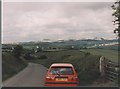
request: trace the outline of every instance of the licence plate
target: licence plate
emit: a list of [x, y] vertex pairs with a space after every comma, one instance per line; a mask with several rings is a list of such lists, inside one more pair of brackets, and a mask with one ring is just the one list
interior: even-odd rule
[[66, 78], [56, 78], [56, 81], [68, 81], [68, 79]]

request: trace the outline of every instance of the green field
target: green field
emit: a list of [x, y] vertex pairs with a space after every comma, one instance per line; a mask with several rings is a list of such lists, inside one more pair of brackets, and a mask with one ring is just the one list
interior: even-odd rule
[[88, 52], [89, 52], [93, 54], [94, 55], [99, 55], [103, 56], [112, 61], [117, 62], [118, 62], [118, 55], [120, 54], [119, 51], [115, 50], [107, 49], [85, 49], [81, 51]]
[[24, 44], [23, 48], [28, 49], [32, 49], [36, 47], [37, 46], [32, 45], [34, 46], [25, 46]]
[[99, 48], [111, 50], [115, 50], [118, 51], [119, 50], [120, 51], [119, 47], [120, 47], [119, 45], [110, 45], [106, 46], [103, 46], [99, 47]]

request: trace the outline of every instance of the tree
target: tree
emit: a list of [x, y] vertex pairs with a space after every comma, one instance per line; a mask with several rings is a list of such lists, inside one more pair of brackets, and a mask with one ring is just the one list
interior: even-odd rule
[[38, 49], [37, 47], [37, 52], [41, 52], [42, 50], [42, 48], [40, 46]]
[[114, 25], [118, 25], [117, 26], [114, 31], [115, 34], [116, 32], [119, 38], [120, 36], [120, 0], [117, 1], [111, 6], [114, 11], [112, 15], [114, 18], [114, 22], [113, 20]]
[[14, 48], [13, 52], [14, 54], [18, 59], [20, 57], [23, 51], [23, 46], [19, 45], [18, 45]]

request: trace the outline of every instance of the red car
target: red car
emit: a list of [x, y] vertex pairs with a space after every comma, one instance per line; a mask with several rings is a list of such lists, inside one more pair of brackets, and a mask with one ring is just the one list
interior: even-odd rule
[[45, 86], [78, 86], [78, 78], [75, 70], [72, 64], [68, 63], [54, 63], [56, 64], [52, 64], [48, 70], [48, 71], [45, 78]]

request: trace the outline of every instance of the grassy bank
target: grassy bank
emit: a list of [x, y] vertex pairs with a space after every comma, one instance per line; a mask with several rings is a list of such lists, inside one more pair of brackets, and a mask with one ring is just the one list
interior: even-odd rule
[[99, 78], [99, 60], [100, 56], [93, 55], [87, 52], [83, 52], [78, 50], [66, 50], [66, 51], [50, 52], [41, 52], [34, 54], [37, 55], [38, 59], [30, 60], [32, 62], [39, 63], [47, 67], [48, 69], [49, 67], [52, 63], [72, 63], [77, 71], [78, 77], [79, 77], [79, 81], [80, 85], [88, 85], [94, 81], [95, 80]]
[[27, 66], [27, 62], [26, 61], [21, 59], [17, 59], [12, 53], [2, 53], [2, 81], [3, 81], [10, 77], [14, 75], [20, 71]]
[[101, 55], [112, 61], [117, 62], [118, 62], [118, 55], [120, 55], [118, 50], [106, 49], [86, 49], [81, 51], [88, 52], [89, 52], [94, 55]]

